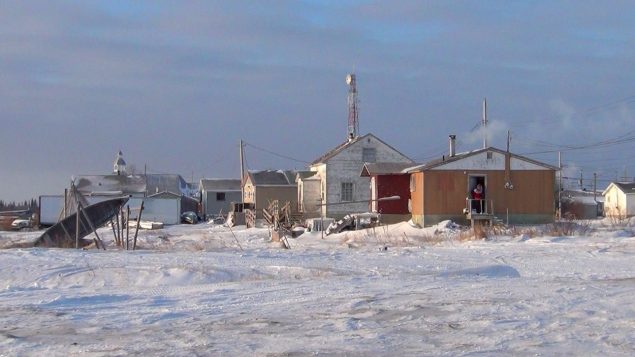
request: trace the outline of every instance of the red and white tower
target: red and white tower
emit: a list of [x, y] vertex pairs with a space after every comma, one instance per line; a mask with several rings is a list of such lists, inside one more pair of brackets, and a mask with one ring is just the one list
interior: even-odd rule
[[348, 97], [348, 139], [351, 140], [357, 137], [359, 132], [358, 111], [358, 103], [356, 83], [356, 78], [355, 74], [348, 74], [346, 78], [346, 82], [349, 86]]

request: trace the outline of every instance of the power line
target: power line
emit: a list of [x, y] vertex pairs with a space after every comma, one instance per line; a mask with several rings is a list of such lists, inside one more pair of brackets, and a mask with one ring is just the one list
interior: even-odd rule
[[303, 160], [298, 159], [285, 155], [277, 153], [261, 147], [242, 141], [245, 145], [272, 155], [289, 160], [298, 162], [306, 164], [310, 164], [310, 162]]

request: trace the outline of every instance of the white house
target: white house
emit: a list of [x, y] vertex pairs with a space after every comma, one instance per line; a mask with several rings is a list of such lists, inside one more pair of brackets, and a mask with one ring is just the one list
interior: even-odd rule
[[370, 177], [360, 177], [360, 173], [365, 163], [414, 163], [411, 159], [370, 133], [349, 139], [312, 162], [309, 167], [311, 171], [317, 172], [321, 181], [321, 188], [319, 192], [314, 190], [307, 190], [298, 194], [307, 202], [317, 202], [321, 201], [326, 205], [322, 205], [322, 215], [326, 217], [339, 218], [348, 213], [369, 211], [370, 195]]
[[606, 216], [618, 217], [623, 218], [635, 216], [635, 183], [627, 183], [611, 182], [607, 188], [603, 191], [604, 203], [604, 211]]

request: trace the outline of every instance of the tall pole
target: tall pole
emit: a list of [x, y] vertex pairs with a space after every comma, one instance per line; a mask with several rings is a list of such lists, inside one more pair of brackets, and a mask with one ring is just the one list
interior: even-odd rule
[[594, 201], [597, 202], [596, 192], [597, 184], [597, 173], [594, 172], [593, 175], [594, 182], [593, 185]]
[[243, 210], [244, 208], [244, 159], [243, 146], [243, 142], [241, 138], [240, 143], [239, 153], [240, 159], [240, 165], [241, 185], [241, 201], [243, 204]]
[[558, 199], [558, 213], [560, 220], [562, 217], [562, 206], [561, 197], [563, 188], [562, 185], [562, 158], [560, 150], [558, 153], [559, 171], [559, 178]]
[[488, 146], [488, 142], [487, 125], [488, 121], [487, 116], [487, 105], [486, 98], [484, 98], [483, 101], [482, 125], [483, 129], [483, 136], [484, 134], [483, 141], [483, 148], [487, 148]]
[[584, 187], [583, 184], [583, 173], [581, 169], [580, 172], [580, 178], [579, 180], [580, 188], [582, 191]]

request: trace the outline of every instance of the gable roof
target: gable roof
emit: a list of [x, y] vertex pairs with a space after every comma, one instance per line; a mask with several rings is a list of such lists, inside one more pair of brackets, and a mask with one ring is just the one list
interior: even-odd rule
[[295, 178], [296, 172], [291, 170], [262, 170], [258, 171], [254, 170], [249, 170], [247, 174], [251, 182], [255, 186], [262, 185], [285, 186], [295, 186]]
[[376, 175], [397, 174], [403, 174], [403, 170], [408, 168], [412, 166], [412, 163], [365, 163], [362, 169], [360, 176], [367, 177]]
[[320, 179], [319, 174], [319, 172], [315, 171], [298, 171], [296, 175], [295, 182], [298, 182], [299, 180], [303, 180], [314, 179], [312, 180]]
[[611, 182], [607, 187], [602, 193], [602, 195], [606, 195], [610, 188], [613, 186], [617, 187], [618, 189], [626, 194], [631, 194], [635, 193], [635, 183], [631, 182]]
[[[403, 172], [408, 173], [424, 171], [453, 162], [488, 151], [496, 152], [505, 155], [509, 152], [493, 147], [488, 147], [457, 154], [454, 156], [443, 156], [440, 158], [427, 162], [427, 163], [407, 168]], [[514, 158], [532, 163], [539, 166], [558, 171], [558, 167], [535, 160], [517, 154], [509, 153], [512, 158]]]
[[360, 141], [366, 138], [371, 137], [398, 153], [409, 160], [414, 163], [414, 161], [409, 158], [405, 155], [371, 133], [369, 133], [363, 136], [359, 136], [351, 140], [348, 140], [340, 144], [317, 159], [310, 163], [310, 166], [316, 165], [322, 163], [324, 163], [341, 152], [342, 151]]
[[232, 191], [241, 191], [241, 179], [200, 179], [200, 188], [205, 191], [221, 191], [225, 192]]
[[75, 177], [75, 186], [80, 193], [91, 195], [117, 195], [140, 194], [145, 192], [146, 186], [144, 177], [140, 175], [84, 175]]
[[170, 192], [178, 195], [182, 195], [182, 190], [185, 186], [185, 182], [181, 176], [177, 174], [159, 174], [137, 175], [85, 175], [77, 176], [75, 180], [75, 185], [79, 191], [85, 194], [100, 195], [117, 195], [140, 194], [145, 193], [152, 194], [162, 192]]

